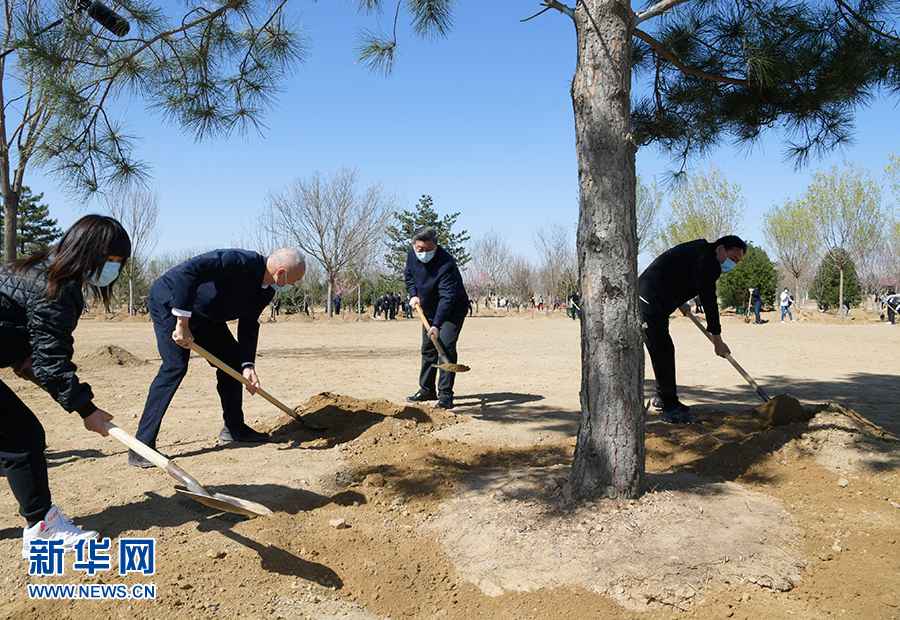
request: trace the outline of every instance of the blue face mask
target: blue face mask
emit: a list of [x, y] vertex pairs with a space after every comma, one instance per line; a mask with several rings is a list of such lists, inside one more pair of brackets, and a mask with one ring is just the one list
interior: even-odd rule
[[87, 282], [92, 285], [101, 288], [109, 286], [119, 275], [121, 268], [121, 263], [113, 261], [107, 261], [99, 272], [92, 275], [87, 278]]
[[425, 252], [421, 252], [417, 251], [415, 253], [419, 261], [423, 263], [427, 263], [436, 255], [436, 250], [437, 249]]
[[285, 285], [279, 285], [274, 283], [270, 286], [276, 293], [281, 291], [288, 287]]
[[730, 258], [726, 258], [721, 264], [721, 269], [723, 273], [727, 273], [731, 271], [735, 268], [737, 264]]

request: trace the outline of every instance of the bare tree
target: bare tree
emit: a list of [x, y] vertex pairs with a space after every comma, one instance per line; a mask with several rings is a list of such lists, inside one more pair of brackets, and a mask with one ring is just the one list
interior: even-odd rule
[[574, 230], [570, 230], [559, 224], [554, 224], [538, 231], [535, 236], [537, 249], [541, 258], [540, 270], [541, 274], [541, 284], [547, 294], [564, 298], [577, 280], [578, 264], [575, 248]]
[[490, 293], [488, 278], [485, 273], [479, 270], [471, 263], [463, 269], [462, 274], [466, 291], [475, 305], [475, 312], [479, 312], [479, 305], [482, 298]]
[[663, 195], [655, 181], [650, 185], [646, 185], [638, 174], [636, 181], [636, 210], [638, 249], [639, 253], [649, 249], [658, 233], [657, 228], [657, 221], [662, 209]]
[[159, 201], [156, 193], [140, 187], [134, 187], [124, 191], [108, 194], [105, 198], [108, 212], [123, 225], [131, 238], [132, 248], [132, 256], [127, 268], [128, 290], [128, 307], [130, 316], [136, 314], [135, 301], [135, 283], [136, 275], [145, 271], [149, 260], [157, 241], [157, 227], [159, 211]]
[[508, 293], [521, 302], [527, 300], [534, 290], [536, 275], [534, 267], [530, 264], [528, 260], [517, 255], [512, 261], [509, 267], [509, 278]]
[[670, 203], [670, 212], [660, 231], [656, 249], [660, 253], [678, 244], [701, 238], [713, 241], [724, 235], [735, 233], [741, 222], [744, 202], [740, 186], [729, 182], [714, 166], [709, 171], [692, 174], [676, 185]]
[[764, 217], [763, 231], [767, 241], [778, 258], [779, 266], [792, 277], [795, 295], [799, 295], [801, 288], [801, 281], [804, 276], [810, 274], [810, 270], [818, 261], [820, 241], [813, 232], [815, 226], [812, 211], [804, 201], [788, 201], [783, 205], [772, 209]]
[[506, 242], [495, 233], [490, 232], [473, 244], [471, 250], [472, 259], [471, 264], [473, 271], [481, 273], [490, 292], [497, 293], [505, 289], [508, 284], [509, 268], [513, 254]]
[[326, 274], [328, 289], [326, 305], [329, 316], [333, 316], [332, 301], [336, 282], [341, 274], [374, 253], [383, 236], [388, 215], [394, 208], [394, 201], [387, 197], [380, 185], [373, 185], [362, 191], [358, 188], [357, 171], [344, 169], [325, 179], [318, 172], [306, 180], [298, 179], [284, 191], [269, 197], [270, 216], [266, 216], [270, 234], [284, 237], [292, 242], [321, 265]]
[[881, 202], [881, 189], [869, 174], [850, 165], [840, 168], [834, 167], [828, 172], [818, 172], [808, 188], [804, 199], [812, 212], [817, 232], [827, 252], [833, 257], [840, 272], [839, 293], [839, 313], [844, 311], [844, 260], [853, 258], [858, 267], [860, 262], [867, 264], [871, 261], [871, 256], [881, 250], [886, 218]]

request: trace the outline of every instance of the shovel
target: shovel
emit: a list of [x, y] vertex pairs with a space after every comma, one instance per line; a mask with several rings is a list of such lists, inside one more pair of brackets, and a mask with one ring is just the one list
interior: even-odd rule
[[[446, 372], [459, 373], [471, 371], [469, 366], [450, 362], [444, 349], [436, 335], [430, 337], [438, 352], [440, 363], [432, 366]], [[416, 305], [416, 312], [427, 333], [431, 327], [421, 308], [421, 305]]]
[[[765, 404], [771, 399], [768, 395], [737, 361], [729, 354], [725, 357], [731, 364], [754, 389], [756, 393]], [[688, 305], [683, 305], [679, 310], [687, 317], [712, 341], [712, 337], [698, 318], [691, 313]]]
[[273, 514], [271, 510], [260, 504], [221, 493], [210, 493], [194, 478], [172, 460], [154, 450], [112, 423], [107, 423], [106, 429], [109, 434], [132, 450], [163, 470], [173, 478], [181, 483], [185, 487], [176, 487], [176, 491], [189, 497], [202, 504], [215, 509], [249, 517], [266, 516]]
[[[191, 349], [210, 363], [220, 370], [224, 372], [237, 381], [249, 387], [253, 385], [242, 374], [236, 371], [220, 359], [194, 342], [191, 345]], [[256, 388], [256, 392], [283, 412], [298, 422], [304, 428], [311, 431], [320, 432], [328, 430], [324, 427], [312, 424], [303, 420], [301, 416], [296, 410], [291, 408], [261, 388]]]

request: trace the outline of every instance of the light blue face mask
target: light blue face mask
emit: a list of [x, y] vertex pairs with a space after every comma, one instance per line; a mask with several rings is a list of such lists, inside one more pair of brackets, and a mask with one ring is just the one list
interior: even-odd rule
[[427, 263], [436, 255], [436, 250], [437, 249], [425, 252], [421, 252], [417, 251], [415, 253], [419, 261], [423, 263]]
[[87, 282], [92, 285], [101, 288], [109, 286], [119, 275], [121, 268], [121, 263], [114, 261], [107, 261], [99, 272], [88, 277]]
[[735, 268], [737, 264], [730, 258], [726, 258], [721, 264], [721, 269], [723, 273], [728, 273]]

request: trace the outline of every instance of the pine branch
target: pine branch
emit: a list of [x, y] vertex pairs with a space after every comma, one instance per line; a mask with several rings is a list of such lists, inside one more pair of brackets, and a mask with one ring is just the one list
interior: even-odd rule
[[875, 27], [871, 22], [852, 8], [843, 0], [834, 0], [839, 9], [848, 13], [861, 25], [876, 35], [889, 39], [897, 43], [900, 43], [900, 37]]
[[642, 30], [635, 28], [633, 34], [641, 40], [648, 44], [657, 55], [667, 60], [684, 74], [699, 78], [707, 81], [745, 87], [749, 86], [748, 80], [744, 79], [712, 74], [697, 68], [688, 66], [679, 59], [677, 55], [668, 49], [660, 42]]

